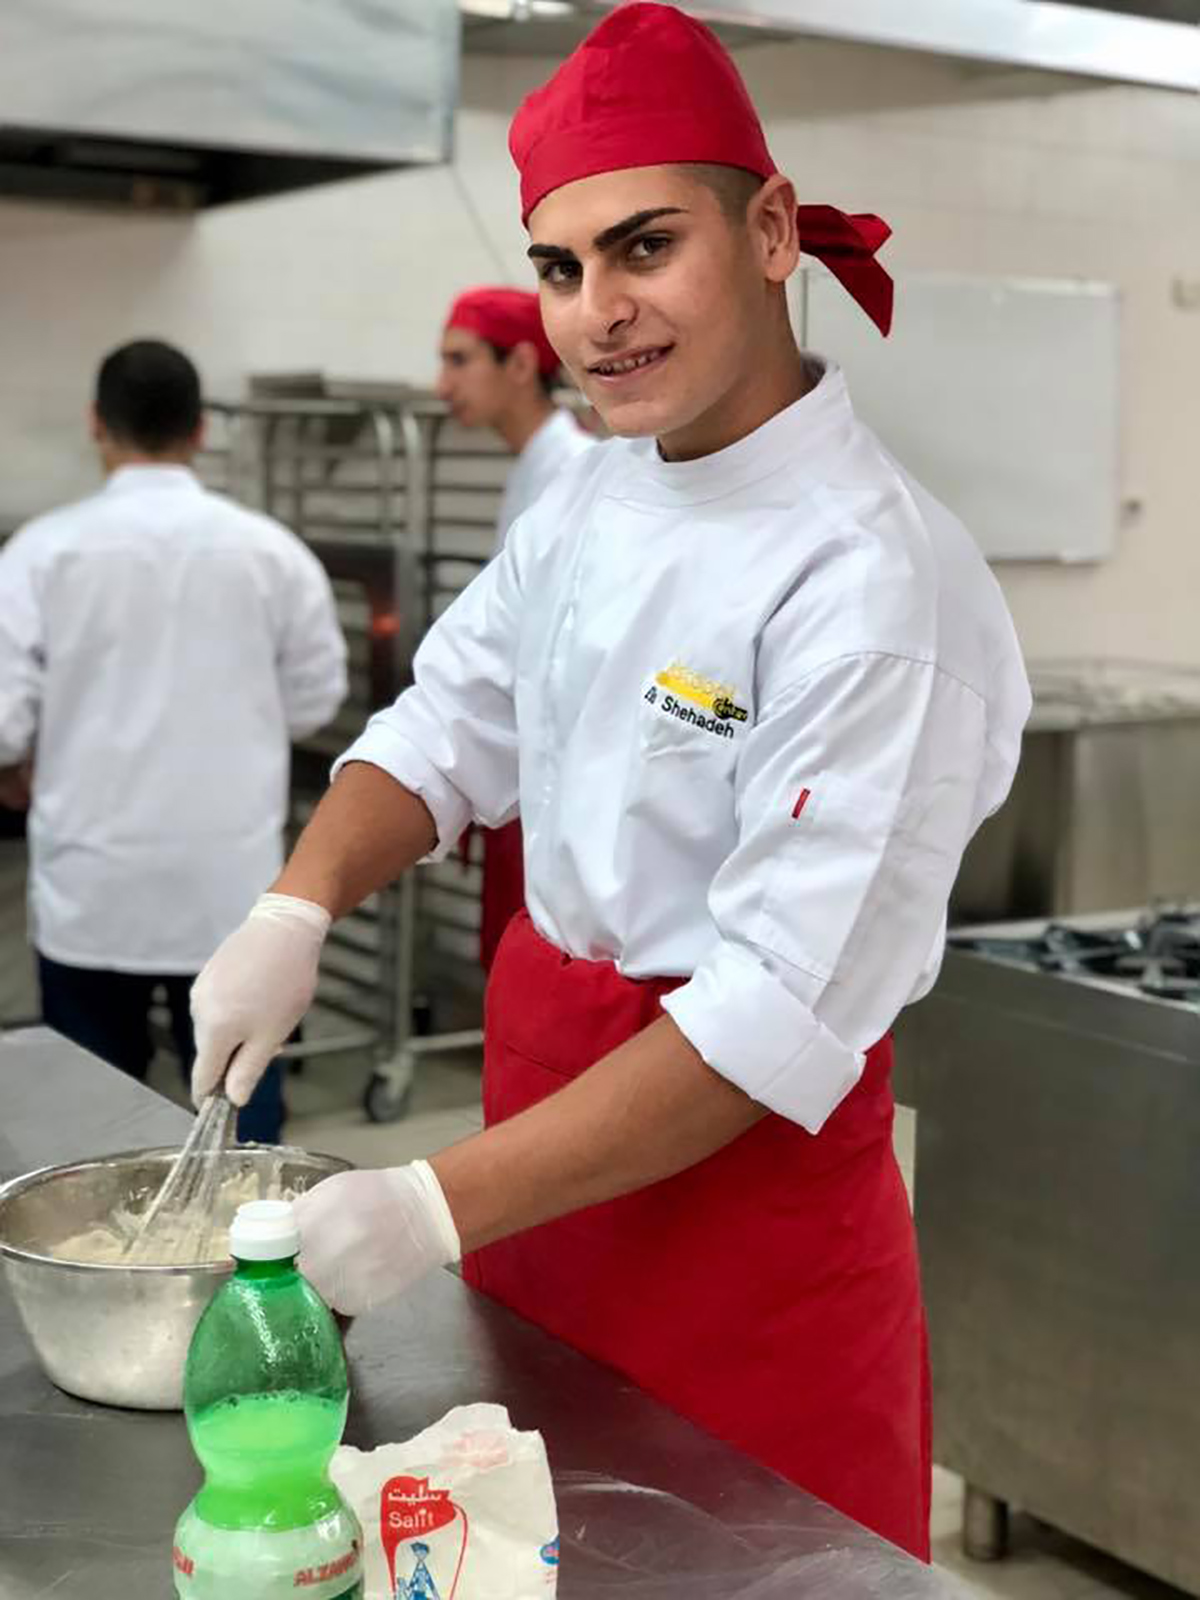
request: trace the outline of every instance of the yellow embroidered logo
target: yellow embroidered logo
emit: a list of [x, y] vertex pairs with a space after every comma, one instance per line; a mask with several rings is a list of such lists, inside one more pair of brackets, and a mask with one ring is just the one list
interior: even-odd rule
[[736, 690], [731, 686], [706, 677], [676, 661], [656, 675], [655, 681], [658, 686], [709, 711], [720, 720], [747, 721], [747, 710], [736, 703]]
[[707, 677], [677, 662], [656, 674], [644, 697], [648, 703], [658, 706], [660, 711], [723, 738], [734, 738], [734, 723], [748, 721], [748, 709], [736, 703], [736, 689], [729, 685]]

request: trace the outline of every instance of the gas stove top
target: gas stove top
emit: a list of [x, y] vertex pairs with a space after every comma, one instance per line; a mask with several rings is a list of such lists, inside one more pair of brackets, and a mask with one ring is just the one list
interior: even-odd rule
[[1157, 907], [1126, 919], [1089, 917], [1037, 924], [1016, 924], [972, 931], [952, 936], [953, 948], [1075, 980], [1096, 981], [1158, 998], [1200, 1007], [1200, 905]]

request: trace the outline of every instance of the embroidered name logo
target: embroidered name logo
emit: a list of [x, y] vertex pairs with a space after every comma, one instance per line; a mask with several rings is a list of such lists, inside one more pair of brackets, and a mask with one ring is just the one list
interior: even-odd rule
[[659, 688], [672, 693], [675, 697], [692, 703], [710, 712], [720, 720], [747, 721], [747, 710], [736, 703], [736, 691], [732, 686], [707, 677], [677, 661], [655, 675], [655, 683]]
[[658, 705], [662, 712], [722, 738], [734, 738], [734, 724], [748, 721], [748, 710], [737, 702], [736, 691], [731, 685], [707, 677], [677, 661], [657, 674], [643, 697], [649, 704]]

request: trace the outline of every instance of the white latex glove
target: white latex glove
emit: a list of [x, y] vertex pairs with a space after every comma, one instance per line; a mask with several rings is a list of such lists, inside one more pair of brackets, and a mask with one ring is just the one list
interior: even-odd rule
[[233, 1104], [244, 1105], [275, 1054], [309, 1009], [316, 989], [320, 953], [332, 919], [325, 909], [307, 900], [271, 893], [262, 895], [243, 924], [223, 941], [193, 984], [190, 999], [197, 1053], [192, 1073], [192, 1095], [197, 1106], [224, 1081], [224, 1090]]
[[427, 1161], [419, 1160], [405, 1167], [341, 1173], [326, 1179], [296, 1200], [295, 1210], [302, 1240], [299, 1269], [331, 1308], [349, 1315], [365, 1312], [404, 1292], [428, 1271], [461, 1259], [459, 1234], [438, 1179]]

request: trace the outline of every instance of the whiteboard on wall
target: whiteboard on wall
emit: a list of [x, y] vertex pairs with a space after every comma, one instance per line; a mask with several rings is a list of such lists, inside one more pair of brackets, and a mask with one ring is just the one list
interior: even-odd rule
[[1120, 298], [1112, 285], [1074, 281], [1010, 280], [915, 274], [897, 282], [894, 331], [885, 341], [841, 287], [825, 271], [814, 271], [800, 284], [800, 318], [805, 345], [843, 366], [856, 410], [908, 470], [962, 519], [990, 560], [1097, 561], [1113, 553], [1120, 515], [1119, 415]]

